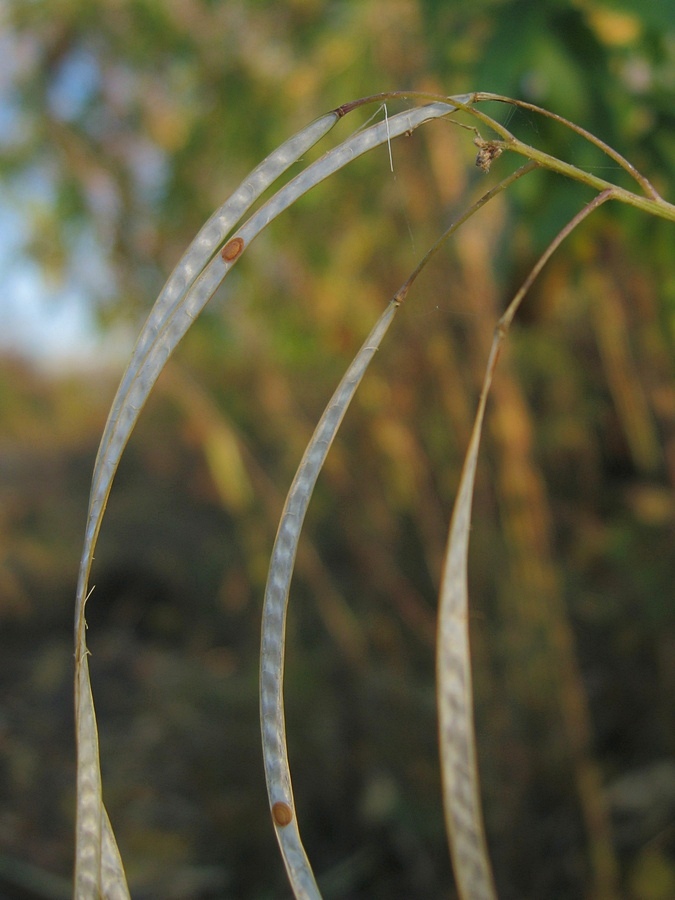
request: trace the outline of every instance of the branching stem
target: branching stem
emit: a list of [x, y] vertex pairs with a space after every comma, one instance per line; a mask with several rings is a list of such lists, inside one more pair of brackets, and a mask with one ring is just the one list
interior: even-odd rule
[[526, 294], [546, 263], [564, 240], [586, 217], [604, 203], [614, 197], [614, 189], [606, 189], [583, 207], [557, 234], [539, 258], [502, 316], [497, 327], [500, 333], [505, 334]]
[[[588, 131], [563, 117], [530, 103], [487, 92], [474, 92], [464, 95], [450, 97], [431, 93], [394, 91], [374, 95], [345, 104], [334, 111], [339, 117], [359, 107], [372, 102], [383, 102], [390, 99], [449, 102], [458, 109], [479, 120], [500, 136], [501, 140], [492, 142], [501, 149], [518, 153], [536, 162], [542, 167], [584, 184], [601, 193], [611, 189], [614, 199], [661, 218], [675, 222], [675, 206], [662, 198], [648, 179], [617, 151]], [[477, 108], [475, 104], [484, 101], [493, 101], [506, 103], [538, 113], [554, 120], [578, 134], [605, 153], [628, 173], [643, 189], [645, 196], [635, 193], [603, 179], [519, 140], [503, 125]]]

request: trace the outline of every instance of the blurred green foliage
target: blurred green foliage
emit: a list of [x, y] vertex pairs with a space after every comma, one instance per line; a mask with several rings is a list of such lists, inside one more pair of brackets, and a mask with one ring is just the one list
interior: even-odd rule
[[[447, 223], [491, 181], [474, 169], [471, 134], [438, 122], [393, 145], [394, 174], [385, 147], [356, 163], [301, 202], [254, 244], [188, 336], [162, 379], [123, 460], [100, 539], [89, 615], [92, 674], [100, 721], [105, 796], [135, 897], [283, 897], [284, 879], [267, 815], [257, 729], [258, 628], [267, 561], [284, 495], [310, 432], [344, 367], [384, 304]], [[675, 502], [675, 278], [672, 227], [613, 207], [595, 214], [550, 263], [526, 302], [496, 380], [476, 498], [471, 565], [477, 717], [487, 826], [501, 898], [608, 896], [666, 900], [673, 886], [675, 631], [673, 613]], [[341, 103], [386, 89], [498, 92], [546, 106], [594, 132], [626, 156], [672, 201], [675, 171], [675, 7], [674, 3], [396, 0], [255, 2], [160, 0], [16, 0], [3, 6], [2, 199], [21, 215], [27, 239], [17, 259], [37, 262], [52, 281], [86, 293], [103, 329], [121, 321], [138, 325], [180, 254], [206, 218], [260, 159], [301, 125]], [[291, 605], [287, 703], [299, 812], [308, 850], [327, 898], [454, 897], [440, 802], [434, 703], [435, 595], [449, 516], [494, 322], [546, 242], [589, 197], [548, 173], [537, 173], [469, 223], [416, 285], [344, 424], [311, 507]], [[0, 623], [1, 658], [0, 881], [7, 896], [19, 896], [6, 862], [15, 858], [68, 878], [72, 855], [71, 619], [76, 569], [94, 453], [119, 372], [43, 378], [23, 363], [7, 358], [0, 373]], [[508, 125], [525, 140], [588, 167], [609, 165], [551, 122], [515, 112]], [[589, 812], [597, 801], [611, 812], [612, 860], [601, 862], [602, 828]], [[570, 711], [588, 709], [590, 729]], [[365, 117], [338, 125], [344, 135]]]

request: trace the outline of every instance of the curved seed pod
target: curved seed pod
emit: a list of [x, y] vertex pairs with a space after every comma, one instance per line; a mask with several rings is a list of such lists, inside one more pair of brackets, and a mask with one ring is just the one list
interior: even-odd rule
[[615, 194], [608, 188], [588, 202], [556, 235], [536, 262], [499, 321], [492, 344], [471, 437], [465, 459], [451, 522], [439, 600], [439, 620], [437, 646], [437, 679], [440, 750], [446, 823], [458, 892], [462, 900], [496, 900], [496, 893], [486, 844], [480, 800], [475, 740], [468, 620], [468, 593], [467, 570], [472, 498], [479, 447], [487, 399], [501, 346], [515, 314], [527, 292], [545, 264], [566, 237], [591, 213]]
[[[95, 542], [98, 529], [95, 525], [99, 511], [105, 504], [110, 484], [126, 441], [140, 411], [130, 394], [138, 382], [141, 369], [159, 345], [167, 343], [164, 335], [167, 323], [175, 312], [184, 302], [186, 293], [226, 236], [251, 206], [270, 185], [332, 128], [339, 118], [338, 112], [331, 112], [312, 123], [276, 149], [252, 171], [225, 203], [213, 214], [192, 242], [174, 269], [152, 308], [135, 345], [130, 362], [122, 378], [106, 424], [94, 467], [86, 541]], [[170, 352], [165, 348], [160, 362], [147, 380], [153, 384]], [[223, 262], [233, 261], [236, 256]]]
[[[177, 265], [155, 303], [134, 348], [132, 358], [119, 386], [102, 438], [94, 469], [84, 546], [80, 565], [75, 616], [76, 666], [75, 684], [76, 736], [78, 750], [75, 894], [77, 898], [128, 898], [123, 867], [102, 799], [98, 741], [87, 659], [84, 610], [94, 549], [106, 503], [121, 454], [149, 391], [171, 350], [164, 345], [166, 322], [184, 301], [186, 291], [229, 231], [271, 183], [333, 127], [340, 115], [333, 111], [311, 124], [275, 150], [246, 178], [232, 196], [213, 215], [203, 227]], [[149, 356], [153, 360], [142, 381], [138, 375]]]
[[309, 443], [291, 486], [282, 514], [271, 558], [263, 611], [261, 646], [260, 707], [264, 763], [268, 792], [278, 841], [296, 898], [320, 898], [319, 892], [301, 841], [296, 817], [292, 815], [293, 801], [290, 770], [287, 751], [283, 699], [283, 677], [286, 616], [290, 586], [301, 529], [317, 478], [350, 402], [372, 358], [379, 346], [400, 304], [396, 297], [388, 305], [345, 374], [322, 416]]
[[[332, 111], [294, 136], [257, 167], [220, 210], [216, 212], [190, 246], [158, 298], [142, 330], [112, 406], [95, 463], [83, 549], [78, 580], [75, 617], [76, 669], [75, 683], [78, 756], [78, 812], [75, 874], [76, 896], [92, 878], [94, 885], [101, 891], [101, 858], [102, 836], [111, 837], [103, 823], [107, 820], [101, 797], [98, 744], [88, 670], [84, 612], [94, 550], [108, 496], [121, 455], [151, 389], [168, 358], [244, 248], [275, 217], [309, 189], [358, 156], [397, 135], [411, 131], [429, 119], [445, 116], [456, 108], [450, 103], [437, 102], [407, 111], [351, 136], [287, 184], [241, 227], [239, 234], [226, 245], [225, 258], [216, 251], [226, 234], [267, 187], [335, 124], [342, 112]], [[457, 102], [470, 102], [470, 94]]]
[[[179, 263], [156, 302], [140, 335], [114, 401], [97, 456], [93, 477], [83, 559], [93, 550], [100, 525], [100, 519], [121, 454], [148, 395], [168, 357], [223, 280], [231, 264], [219, 255], [214, 256], [186, 291], [183, 274], [194, 271], [194, 258], [204, 258], [206, 242], [212, 253], [214, 231], [207, 223]], [[295, 177], [246, 222], [235, 239], [241, 239], [245, 247], [277, 216], [310, 189], [354, 159], [394, 137], [411, 132], [424, 122], [451, 114], [456, 108], [450, 101], [434, 103], [408, 110], [354, 134]], [[332, 112], [313, 123], [273, 153], [249, 176], [209, 223], [218, 222], [218, 244], [222, 239], [222, 232], [232, 225], [272, 181], [329, 130], [338, 118], [338, 112]], [[465, 104], [471, 100], [472, 94], [455, 98], [458, 103]], [[84, 598], [86, 579], [80, 583], [80, 603]]]
[[497, 900], [485, 838], [479, 788], [473, 715], [473, 700], [468, 625], [467, 563], [473, 489], [484, 413], [493, 371], [496, 364], [501, 338], [499, 333], [494, 340], [452, 516], [439, 602], [439, 618], [437, 644], [437, 679], [440, 749], [446, 824], [459, 896], [464, 900]]

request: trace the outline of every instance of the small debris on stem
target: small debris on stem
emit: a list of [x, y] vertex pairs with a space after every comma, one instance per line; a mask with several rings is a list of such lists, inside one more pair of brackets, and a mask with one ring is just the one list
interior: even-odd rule
[[475, 137], [474, 143], [479, 149], [476, 157], [475, 164], [481, 171], [487, 174], [490, 170], [492, 162], [502, 154], [503, 148], [497, 142], [491, 141], [486, 141], [479, 137]]

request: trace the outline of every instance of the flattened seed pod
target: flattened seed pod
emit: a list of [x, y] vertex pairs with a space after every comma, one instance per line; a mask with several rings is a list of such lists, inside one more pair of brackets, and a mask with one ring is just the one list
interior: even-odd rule
[[236, 237], [229, 241], [221, 250], [221, 257], [226, 262], [232, 262], [241, 254], [244, 248], [244, 240], [240, 237]]

